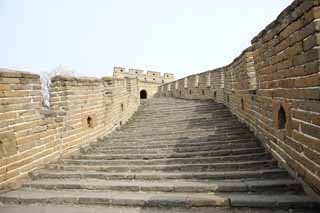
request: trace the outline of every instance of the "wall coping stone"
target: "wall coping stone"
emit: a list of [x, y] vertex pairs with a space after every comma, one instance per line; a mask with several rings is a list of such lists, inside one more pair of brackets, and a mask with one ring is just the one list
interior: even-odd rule
[[40, 76], [37, 74], [32, 73], [28, 72], [22, 71], [13, 70], [4, 68], [0, 68], [0, 77], [11, 78], [25, 78], [36, 79], [40, 79]]

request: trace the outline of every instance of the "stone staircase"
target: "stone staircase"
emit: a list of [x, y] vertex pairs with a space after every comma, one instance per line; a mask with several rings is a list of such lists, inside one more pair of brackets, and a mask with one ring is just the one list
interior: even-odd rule
[[[21, 211], [28, 212], [34, 212], [47, 207], [55, 212], [63, 206], [84, 207], [90, 206], [107, 212], [107, 208], [120, 208], [119, 212], [149, 212], [143, 209], [156, 209], [168, 212], [173, 209], [194, 212], [271, 212], [319, 212], [319, 206], [315, 200], [305, 195], [300, 184], [290, 176], [285, 170], [278, 167], [277, 163], [261, 146], [259, 142], [250, 131], [233, 116], [225, 106], [211, 101], [200, 101], [164, 98], [145, 101], [134, 117], [119, 130], [112, 133], [102, 141], [96, 142], [87, 147], [81, 149], [80, 153], [53, 163], [49, 164], [44, 168], [30, 173], [30, 180], [26, 181], [18, 190], [0, 194], [0, 201], [2, 205], [0, 212], [16, 212], [19, 205]], [[113, 209], [109, 212], [118, 212], [118, 210]]]

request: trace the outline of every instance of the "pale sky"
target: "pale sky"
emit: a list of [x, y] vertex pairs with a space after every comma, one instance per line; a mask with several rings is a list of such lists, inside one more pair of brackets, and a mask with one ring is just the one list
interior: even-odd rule
[[75, 69], [78, 75], [93, 76], [97, 77], [111, 75], [114, 66], [119, 66], [164, 72], [174, 73], [177, 79], [192, 74], [222, 66], [228, 64], [246, 48], [250, 45], [250, 40], [279, 15], [293, 0], [0, 0], [0, 67], [39, 73], [52, 70], [59, 65], [63, 65]]

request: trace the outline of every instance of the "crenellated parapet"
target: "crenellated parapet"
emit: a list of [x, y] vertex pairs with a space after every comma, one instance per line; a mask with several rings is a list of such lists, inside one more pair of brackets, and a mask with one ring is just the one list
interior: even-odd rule
[[125, 68], [121, 67], [114, 67], [113, 76], [117, 78], [129, 77], [138, 78], [139, 81], [147, 82], [150, 83], [161, 84], [170, 82], [174, 80], [174, 74], [168, 73], [164, 73], [162, 76], [160, 72], [153, 71], [149, 71], [145, 72], [144, 70], [138, 69], [128, 69], [128, 72]]
[[114, 67], [113, 76], [115, 78], [131, 78], [138, 79], [138, 89], [140, 94], [140, 98], [144, 99], [145, 98], [152, 98], [156, 94], [158, 90], [158, 86], [166, 83], [174, 81], [174, 74], [166, 73], [165, 72], [162, 76], [160, 72], [153, 71], [149, 71], [145, 72], [144, 70], [138, 69], [129, 69], [128, 72], [125, 68], [121, 67]]

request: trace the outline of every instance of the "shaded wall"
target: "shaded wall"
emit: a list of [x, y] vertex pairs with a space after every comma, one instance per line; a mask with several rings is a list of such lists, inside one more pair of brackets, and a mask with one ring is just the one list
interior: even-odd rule
[[230, 64], [221, 68], [186, 77], [158, 88], [158, 95], [190, 99], [211, 99], [224, 104], [256, 133], [268, 151], [286, 168], [295, 176], [307, 184], [305, 188], [311, 188], [318, 193], [320, 192], [320, 75], [319, 71], [320, 17], [320, 1], [312, 0], [308, 1], [296, 0], [279, 15], [277, 19], [268, 26], [257, 36], [252, 41], [252, 45]]

